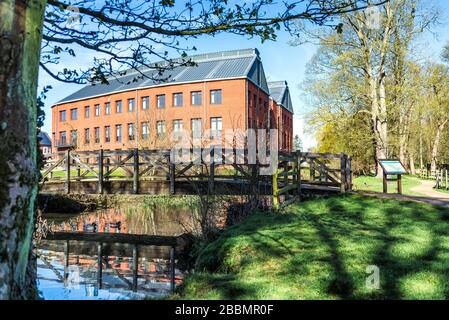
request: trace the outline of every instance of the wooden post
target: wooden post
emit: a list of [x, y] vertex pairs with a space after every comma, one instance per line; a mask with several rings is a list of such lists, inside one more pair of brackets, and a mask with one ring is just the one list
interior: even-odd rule
[[170, 252], [170, 284], [171, 292], [174, 293], [175, 289], [175, 247], [171, 247]]
[[210, 156], [209, 175], [208, 186], [209, 194], [213, 194], [214, 193], [215, 185], [214, 187], [215, 171], [215, 156], [214, 152], [215, 148], [212, 146], [211, 145]]
[[169, 173], [170, 187], [169, 191], [170, 195], [174, 195], [175, 193], [175, 169], [176, 171], [175, 163], [169, 163]]
[[132, 264], [133, 270], [133, 285], [132, 283], [133, 288], [132, 288], [134, 292], [136, 292], [138, 287], [138, 248], [136, 243], [133, 247], [133, 266]]
[[260, 193], [259, 186], [259, 167], [257, 163], [252, 165], [251, 166], [251, 185], [252, 191], [254, 194], [258, 194]]
[[139, 180], [138, 182], [139, 176], [139, 152], [137, 148], [135, 148], [134, 151], [134, 159], [133, 182], [133, 192], [134, 194], [138, 194], [139, 192]]
[[349, 191], [352, 191], [353, 186], [352, 183], [353, 176], [352, 178], [353, 173], [352, 168], [352, 157], [349, 157], [347, 162], [348, 166], [348, 172], [347, 170], [348, 178], [348, 187]]
[[310, 171], [310, 182], [312, 182], [312, 184], [315, 180], [315, 170], [314, 163], [312, 158], [310, 158], [310, 167], [309, 165]]
[[397, 186], [398, 194], [402, 194], [402, 175], [399, 174], [397, 178]]
[[103, 175], [103, 165], [104, 153], [103, 149], [101, 149], [99, 150], [98, 159], [98, 193], [101, 194], [103, 193], [103, 180], [104, 182]]
[[447, 174], [447, 170], [446, 168], [446, 190], [449, 190], [449, 185], [447, 184], [448, 182]]
[[105, 173], [104, 180], [108, 181], [109, 179], [109, 175], [108, 173], [110, 169], [110, 157], [108, 157], [104, 160], [106, 160], [105, 169], [106, 175]]
[[98, 243], [97, 250], [97, 285], [99, 289], [102, 289], [102, 259], [103, 255], [102, 250], [102, 243]]
[[388, 187], [387, 176], [385, 172], [383, 174], [383, 193], [388, 193]]
[[276, 164], [275, 166], [275, 172], [273, 173], [272, 180], [273, 198], [273, 207], [274, 209], [278, 209], [279, 207], [278, 188], [278, 169]]
[[296, 174], [297, 191], [297, 195], [300, 196], [301, 194], [301, 168], [300, 164], [301, 160], [300, 155], [301, 154], [298, 150], [296, 153], [296, 162], [295, 164], [297, 173]]
[[346, 191], [346, 181], [345, 183], [346, 175], [346, 155], [342, 153], [340, 156], [340, 173], [341, 171], [340, 191], [341, 193], [345, 193]]
[[66, 193], [69, 194], [70, 194], [70, 179], [71, 177], [70, 172], [71, 168], [70, 157], [70, 150], [69, 148], [66, 152]]
[[68, 276], [69, 258], [69, 240], [66, 240], [64, 244], [64, 286], [68, 285], [67, 284]]

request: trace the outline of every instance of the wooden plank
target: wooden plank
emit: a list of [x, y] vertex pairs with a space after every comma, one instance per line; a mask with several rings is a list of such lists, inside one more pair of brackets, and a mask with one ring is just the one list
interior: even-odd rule
[[42, 175], [42, 178], [44, 178], [50, 173], [58, 166], [64, 161], [65, 157], [62, 157], [58, 160], [45, 171], [44, 172]]
[[171, 196], [172, 195], [175, 194], [175, 183], [176, 177], [175, 172], [176, 168], [174, 163], [170, 163], [169, 166], [170, 170], [169, 171], [170, 191]]
[[138, 284], [138, 261], [139, 257], [138, 252], [138, 246], [135, 244], [134, 243], [133, 250], [133, 262], [132, 266], [133, 278], [133, 282], [132, 287], [134, 292], [138, 291], [137, 290]]
[[170, 282], [171, 292], [174, 293], [175, 289], [175, 247], [172, 247], [170, 250]]
[[278, 190], [278, 194], [280, 195], [285, 193], [289, 191], [297, 189], [297, 185], [295, 184], [292, 184], [288, 185]]
[[103, 160], [104, 158], [103, 149], [100, 149], [98, 152], [98, 193], [101, 194], [103, 193], [103, 180], [104, 182], [103, 175]]
[[346, 155], [342, 153], [340, 157], [340, 165], [341, 171], [340, 182], [341, 186], [340, 187], [340, 191], [341, 193], [345, 193], [346, 191], [345, 181], [346, 163]]
[[70, 192], [70, 164], [70, 150], [67, 150], [66, 153], [66, 193], [69, 194]]
[[136, 148], [135, 147], [133, 156], [134, 156], [133, 183], [133, 192], [134, 194], [138, 194], [139, 192], [139, 150]]
[[[103, 256], [111, 256], [132, 257], [134, 244], [124, 243], [103, 243], [102, 248]], [[169, 252], [170, 246], [139, 245], [139, 256], [149, 258], [154, 258], [169, 259]], [[97, 255], [97, 243], [92, 241], [74, 241], [76, 240], [70, 242], [70, 253], [73, 255], [84, 255], [93, 256]], [[41, 240], [38, 245], [38, 249], [41, 249], [58, 252], [64, 252], [64, 241], [56, 240]]]
[[[94, 174], [94, 176], [98, 178], [98, 174], [89, 166], [82, 162], [76, 154], [71, 154], [71, 156], [78, 164], [89, 172]], [[84, 175], [88, 173], [86, 172], [85, 172]]]
[[338, 154], [320, 153], [301, 153], [301, 157], [306, 158], [310, 158], [310, 159], [314, 158], [318, 158], [335, 159], [339, 159], [340, 157], [340, 155]]
[[56, 232], [54, 233], [49, 233], [42, 239], [47, 240], [66, 240], [87, 241], [107, 243], [124, 243], [145, 245], [166, 246], [176, 246], [178, 242], [178, 237], [164, 236], [135, 235], [131, 234], [113, 233], [97, 233], [75, 232]]
[[68, 274], [69, 260], [70, 244], [68, 238], [64, 243], [64, 282], [66, 283], [68, 279]]
[[279, 199], [278, 180], [278, 170], [275, 170], [274, 174], [272, 176], [272, 180], [273, 198], [273, 207], [276, 209], [280, 208], [279, 207]]
[[102, 277], [103, 265], [102, 260], [103, 254], [102, 247], [102, 243], [99, 243], [97, 246], [97, 284], [99, 289], [102, 289]]

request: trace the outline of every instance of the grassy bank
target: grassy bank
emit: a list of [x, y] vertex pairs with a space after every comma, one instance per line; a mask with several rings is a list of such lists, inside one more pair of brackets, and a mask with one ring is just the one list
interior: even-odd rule
[[[445, 209], [423, 204], [365, 197], [353, 195], [304, 202], [290, 206], [284, 213], [257, 213], [249, 217], [242, 223], [226, 230], [220, 238], [203, 249], [199, 257], [197, 272], [186, 277], [184, 286], [179, 289], [178, 297], [186, 299], [385, 299], [449, 299], [449, 212]], [[379, 290], [367, 288], [366, 283], [367, 276], [366, 267], [376, 265], [380, 270], [380, 286]]]
[[[353, 180], [354, 186], [354, 190], [359, 191], [379, 192], [383, 192], [383, 179], [371, 176], [359, 176]], [[412, 191], [411, 189], [420, 185], [421, 183], [419, 178], [412, 176], [406, 176], [408, 175], [402, 177], [403, 195], [419, 196], [423, 196], [422, 194]], [[388, 191], [390, 193], [397, 193], [397, 182], [389, 182]]]

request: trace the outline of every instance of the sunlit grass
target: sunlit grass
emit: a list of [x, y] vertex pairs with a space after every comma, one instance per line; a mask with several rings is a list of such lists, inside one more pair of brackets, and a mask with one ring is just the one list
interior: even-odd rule
[[[383, 179], [371, 176], [359, 176], [353, 180], [354, 190], [358, 191], [379, 192], [383, 192]], [[420, 185], [421, 184], [420, 179], [414, 176], [402, 176], [402, 190], [404, 195], [423, 196], [422, 194], [412, 191], [411, 189]], [[389, 182], [388, 187], [388, 193], [397, 193], [397, 182], [393, 182]]]
[[[249, 217], [241, 224], [227, 229], [220, 238], [203, 249], [199, 257], [196, 272], [186, 277], [184, 286], [180, 289], [177, 297], [192, 299], [449, 299], [449, 210], [420, 203], [348, 195], [308, 201], [292, 205], [283, 213], [273, 213], [259, 212]], [[366, 268], [372, 264], [380, 268], [380, 288], [376, 290], [366, 286]]]

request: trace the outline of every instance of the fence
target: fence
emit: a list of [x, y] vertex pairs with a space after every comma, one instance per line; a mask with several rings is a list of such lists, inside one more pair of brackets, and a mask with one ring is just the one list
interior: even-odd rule
[[[192, 149], [188, 159], [179, 164], [171, 161], [175, 155], [168, 150], [116, 150], [80, 151], [70, 150], [53, 154], [46, 161], [42, 175], [42, 190], [48, 190], [51, 185], [62, 185], [63, 189], [51, 189], [57, 192], [101, 193], [165, 193], [174, 194], [185, 190], [185, 184], [200, 186], [203, 192], [222, 193], [224, 184], [238, 193], [247, 193], [254, 192], [273, 195], [274, 203], [294, 201], [304, 190], [346, 192], [352, 190], [351, 158], [344, 154], [325, 154], [292, 152], [288, 153], [280, 152], [277, 163], [266, 164], [249, 162], [248, 150], [205, 148], [203, 149]], [[272, 165], [272, 175], [262, 175], [261, 171]]]

